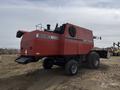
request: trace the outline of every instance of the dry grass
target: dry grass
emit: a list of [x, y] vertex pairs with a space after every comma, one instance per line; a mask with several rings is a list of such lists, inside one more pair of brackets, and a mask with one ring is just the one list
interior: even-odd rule
[[41, 62], [29, 63], [31, 64], [24, 65], [18, 64], [14, 61], [17, 56], [18, 55], [1, 55], [0, 58], [0, 90], [120, 90], [120, 57], [113, 57], [110, 59], [109, 60], [105, 59], [101, 59], [101, 66], [98, 70], [94, 70], [83, 68], [81, 68], [78, 74], [78, 75], [70, 77], [65, 75], [64, 72], [64, 70], [60, 68], [55, 68], [51, 70], [43, 70], [41, 66]]

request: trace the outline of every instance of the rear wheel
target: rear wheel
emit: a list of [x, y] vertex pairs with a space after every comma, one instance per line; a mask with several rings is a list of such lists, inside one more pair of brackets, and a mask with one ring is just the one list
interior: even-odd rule
[[44, 60], [43, 63], [43, 68], [46, 69], [51, 69], [53, 65], [53, 60], [52, 60], [48, 58]]
[[74, 60], [71, 60], [67, 62], [65, 66], [65, 71], [67, 75], [76, 75], [78, 72], [78, 62]]
[[92, 53], [88, 54], [87, 61], [87, 66], [92, 69], [96, 69], [99, 68], [100, 64], [100, 59], [99, 54], [98, 54], [95, 52], [90, 52]]

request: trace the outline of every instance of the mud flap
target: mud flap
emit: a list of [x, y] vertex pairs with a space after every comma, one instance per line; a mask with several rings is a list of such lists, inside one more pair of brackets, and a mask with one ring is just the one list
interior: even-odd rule
[[20, 57], [15, 60], [17, 63], [23, 64], [26, 64], [34, 61], [34, 59], [30, 57]]

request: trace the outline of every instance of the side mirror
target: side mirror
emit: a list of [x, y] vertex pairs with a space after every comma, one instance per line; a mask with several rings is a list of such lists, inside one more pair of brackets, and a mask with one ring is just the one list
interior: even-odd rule
[[100, 36], [101, 37], [93, 36], [93, 39], [97, 39], [102, 40], [102, 37]]

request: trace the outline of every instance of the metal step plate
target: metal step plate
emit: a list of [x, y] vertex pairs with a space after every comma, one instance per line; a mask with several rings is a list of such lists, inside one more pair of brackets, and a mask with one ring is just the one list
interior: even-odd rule
[[16, 62], [21, 64], [25, 64], [29, 63], [33, 61], [33, 59], [29, 57], [20, 57], [15, 60]]

